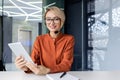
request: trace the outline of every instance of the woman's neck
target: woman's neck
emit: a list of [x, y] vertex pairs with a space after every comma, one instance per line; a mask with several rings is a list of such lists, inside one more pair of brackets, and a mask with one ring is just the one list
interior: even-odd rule
[[50, 32], [50, 36], [54, 39], [58, 37], [56, 36], [58, 36], [60, 32], [58, 31], [54, 31], [56, 32]]

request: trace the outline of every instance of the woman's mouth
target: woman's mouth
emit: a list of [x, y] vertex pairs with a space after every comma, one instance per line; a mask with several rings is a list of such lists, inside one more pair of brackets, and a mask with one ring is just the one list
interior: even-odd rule
[[55, 26], [50, 26], [51, 29], [55, 29], [57, 27]]

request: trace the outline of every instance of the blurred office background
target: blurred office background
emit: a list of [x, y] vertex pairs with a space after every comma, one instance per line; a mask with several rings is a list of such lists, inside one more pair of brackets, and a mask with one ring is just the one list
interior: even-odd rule
[[20, 41], [23, 45], [29, 54], [31, 53], [32, 46], [36, 37], [36, 36], [47, 33], [47, 30], [44, 24], [44, 21], [42, 16], [46, 8], [50, 6], [57, 6], [64, 10], [64, 11], [66, 15], [66, 21], [63, 28], [63, 33], [72, 34], [75, 38], [74, 56], [74, 60], [71, 71], [72, 70], [78, 71], [91, 70], [120, 70], [120, 63], [119, 65], [120, 57], [120, 6], [120, 1], [118, 0], [0, 0], [0, 70], [9, 70], [7, 71], [13, 70], [17, 70], [15, 67], [14, 62], [15, 56], [12, 52], [8, 46], [8, 43]]

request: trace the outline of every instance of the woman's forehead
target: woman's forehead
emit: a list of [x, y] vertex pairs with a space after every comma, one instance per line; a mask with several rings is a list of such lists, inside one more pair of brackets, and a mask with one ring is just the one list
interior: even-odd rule
[[46, 13], [46, 17], [57, 17], [57, 16], [53, 11], [49, 11]]

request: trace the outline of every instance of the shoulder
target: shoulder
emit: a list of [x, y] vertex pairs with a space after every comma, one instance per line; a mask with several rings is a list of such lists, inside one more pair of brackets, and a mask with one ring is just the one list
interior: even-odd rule
[[47, 34], [41, 34], [43, 35], [38, 35], [35, 40], [34, 43], [36, 45], [38, 45], [42, 43], [42, 41], [43, 43], [45, 39], [43, 39], [47, 37]]
[[66, 42], [71, 43], [75, 43], [75, 40], [73, 35], [67, 34], [63, 34], [63, 38]]
[[43, 34], [38, 36], [37, 35], [36, 39], [40, 40], [45, 38], [49, 35], [45, 34]]
[[73, 46], [75, 44], [75, 40], [73, 35], [68, 34], [64, 34], [63, 36], [66, 43], [67, 44]]
[[69, 40], [74, 39], [74, 36], [69, 34], [63, 34], [63, 37]]
[[35, 42], [39, 43], [42, 42], [48, 37], [47, 34], [41, 34], [43, 35], [38, 35], [35, 40]]

